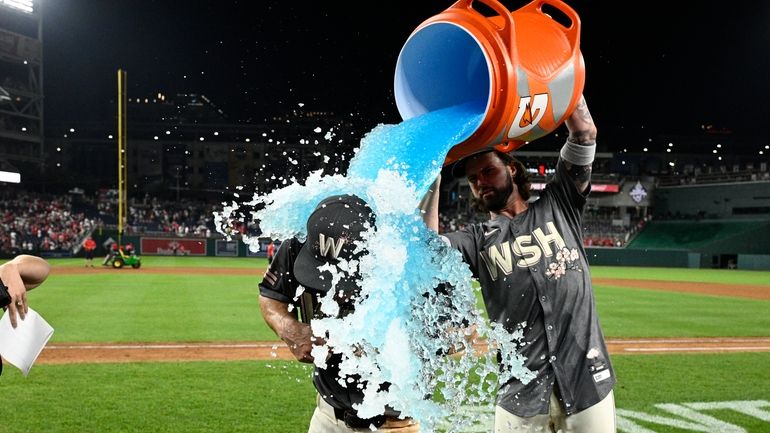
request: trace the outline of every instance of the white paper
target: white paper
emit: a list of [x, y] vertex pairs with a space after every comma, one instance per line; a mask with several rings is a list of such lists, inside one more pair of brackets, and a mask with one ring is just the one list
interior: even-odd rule
[[30, 308], [24, 320], [17, 318], [17, 327], [13, 328], [7, 311], [0, 320], [0, 356], [8, 362], [21, 370], [26, 378], [32, 366], [52, 335], [54, 330], [37, 312]]

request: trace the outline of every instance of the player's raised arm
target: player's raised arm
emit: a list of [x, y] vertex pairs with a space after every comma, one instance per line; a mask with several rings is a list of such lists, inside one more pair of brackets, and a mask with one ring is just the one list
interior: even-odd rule
[[441, 174], [439, 173], [436, 179], [420, 202], [418, 206], [422, 214], [423, 220], [427, 227], [432, 230], [438, 232], [439, 224], [438, 226], [439, 218], [438, 208], [439, 200], [439, 193], [441, 181]]
[[584, 193], [589, 186], [596, 147], [597, 128], [588, 109], [584, 96], [583, 95], [572, 113], [565, 121], [569, 134], [567, 141], [561, 150], [560, 155], [569, 176], [574, 180], [579, 192]]

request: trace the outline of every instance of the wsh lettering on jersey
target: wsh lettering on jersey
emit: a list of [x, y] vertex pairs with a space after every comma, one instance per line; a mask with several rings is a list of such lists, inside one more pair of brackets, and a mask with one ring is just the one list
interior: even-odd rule
[[527, 268], [539, 264], [544, 255], [547, 260], [553, 257], [556, 260], [549, 262], [546, 271], [547, 276], [556, 279], [560, 278], [569, 269], [580, 270], [576, 265], [579, 256], [576, 248], [569, 249], [553, 222], [547, 222], [545, 229], [538, 227], [529, 234], [516, 237], [513, 242], [507, 241], [490, 246], [485, 251], [481, 251], [480, 255], [486, 266], [492, 279], [496, 281], [499, 277], [501, 272], [505, 275], [510, 275], [514, 269], [514, 265], [521, 268]]

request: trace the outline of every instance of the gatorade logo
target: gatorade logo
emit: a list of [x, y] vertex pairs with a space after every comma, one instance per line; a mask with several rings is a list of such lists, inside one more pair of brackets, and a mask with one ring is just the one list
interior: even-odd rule
[[520, 98], [519, 106], [508, 134], [508, 138], [511, 139], [521, 136], [529, 131], [540, 122], [544, 115], [549, 101], [548, 93], [538, 94], [532, 96], [527, 96]]

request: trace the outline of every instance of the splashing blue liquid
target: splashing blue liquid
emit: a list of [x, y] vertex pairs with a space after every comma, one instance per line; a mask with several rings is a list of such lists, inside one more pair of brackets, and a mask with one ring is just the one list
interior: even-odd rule
[[362, 140], [360, 150], [351, 161], [348, 171], [348, 177], [374, 180], [381, 169], [387, 169], [404, 174], [407, 181], [414, 183], [418, 194], [424, 194], [440, 172], [447, 154], [452, 147], [468, 138], [478, 127], [483, 118], [483, 111], [475, 103], [450, 107], [406, 120], [397, 125], [380, 125], [368, 133]]
[[[363, 403], [355, 408], [363, 418], [382, 414], [386, 404], [419, 421], [423, 432], [430, 433], [451, 414], [452, 423], [445, 432], [450, 433], [474, 423], [473, 415], [460, 411], [462, 404], [493, 405], [498, 385], [515, 376], [525, 382], [533, 377], [514, 348], [522, 335], [510, 334], [494, 324], [488, 324], [477, 309], [470, 271], [458, 251], [450, 249], [436, 234], [425, 226], [417, 206], [441, 170], [446, 155], [452, 147], [471, 135], [480, 123], [482, 112], [471, 106], [459, 106], [430, 113], [393, 125], [380, 125], [365, 136], [345, 175], [324, 176], [322, 171], [311, 173], [304, 185], [293, 184], [262, 196], [257, 195], [247, 204], [265, 206], [254, 214], [264, 234], [276, 239], [305, 238], [306, 222], [318, 202], [333, 194], [354, 194], [366, 200], [376, 215], [377, 227], [363, 235], [368, 253], [361, 259], [362, 291], [354, 312], [343, 319], [329, 318], [313, 320], [312, 325], [315, 335], [328, 334], [327, 344], [313, 350], [317, 365], [322, 366], [328, 350], [342, 354], [341, 374], [359, 374], [368, 384]], [[469, 328], [475, 328], [478, 336], [489, 343], [487, 349], [478, 349], [468, 343]], [[502, 348], [505, 361], [510, 368], [504, 377], [498, 370], [495, 348]], [[322, 301], [324, 312], [334, 316], [333, 290]], [[391, 384], [389, 392], [377, 391], [385, 381]], [[449, 348], [463, 348], [458, 354], [446, 356]], [[255, 244], [259, 240], [246, 238], [246, 243]], [[450, 287], [448, 291], [436, 290], [437, 287]]]

